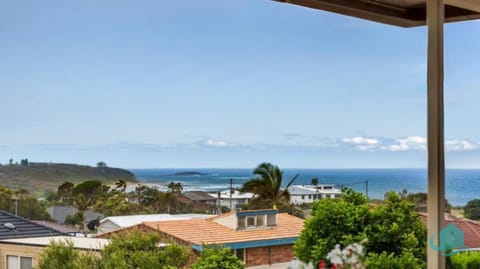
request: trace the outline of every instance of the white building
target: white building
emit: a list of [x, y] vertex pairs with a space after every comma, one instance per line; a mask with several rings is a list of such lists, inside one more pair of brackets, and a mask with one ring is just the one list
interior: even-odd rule
[[339, 197], [341, 194], [341, 190], [336, 188], [334, 184], [321, 184], [317, 185], [293, 185], [288, 188], [290, 195], [290, 202], [294, 204], [312, 203], [317, 200], [322, 199], [330, 198], [330, 199]]
[[161, 221], [182, 220], [200, 219], [204, 219], [214, 216], [207, 214], [177, 214], [173, 215], [169, 214], [148, 214], [146, 215], [137, 215], [119, 216], [115, 216], [107, 217], [101, 220], [98, 229], [98, 233], [105, 233], [132, 226], [139, 224], [143, 222]]
[[242, 193], [237, 190], [233, 190], [232, 194], [230, 189], [228, 189], [223, 191], [215, 193], [209, 193], [210, 196], [217, 198], [220, 207], [225, 207], [230, 208], [230, 206], [232, 206], [231, 210], [239, 210], [253, 198], [254, 194], [252, 193]]

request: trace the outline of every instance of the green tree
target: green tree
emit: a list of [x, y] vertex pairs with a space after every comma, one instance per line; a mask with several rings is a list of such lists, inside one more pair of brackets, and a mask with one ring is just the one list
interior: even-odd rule
[[474, 220], [479, 220], [480, 218], [480, 199], [476, 199], [468, 201], [464, 208], [464, 213], [467, 218]]
[[78, 211], [77, 213], [80, 217], [81, 215], [82, 223], [82, 227], [85, 234], [86, 234], [86, 212], [88, 208], [88, 201], [86, 197], [81, 193], [80, 193], [76, 196], [75, 201], [75, 206]]
[[104, 192], [103, 185], [101, 181], [97, 180], [89, 180], [81, 183], [75, 186], [72, 190], [72, 194], [75, 198], [79, 194], [80, 194], [84, 195], [87, 200], [87, 201], [92, 202], [100, 195]]
[[115, 184], [117, 190], [122, 191], [120, 192], [125, 192], [127, 187], [127, 184], [125, 180], [119, 179]]
[[5, 187], [0, 185], [0, 209], [11, 212], [14, 212], [14, 207], [15, 203], [13, 197], [13, 192], [9, 189]]
[[282, 190], [283, 173], [278, 166], [273, 165], [269, 163], [261, 163], [258, 167], [253, 170], [254, 177], [248, 181], [244, 183], [240, 190], [242, 192], [250, 192], [255, 194], [255, 197], [250, 201], [249, 207], [253, 209], [265, 208], [265, 207], [277, 209], [280, 204], [285, 203], [289, 203], [290, 195], [287, 188], [295, 181], [298, 176], [298, 174], [290, 180], [286, 186], [286, 188]]
[[176, 183], [174, 182], [170, 182], [167, 187], [168, 187], [168, 192], [176, 194], [180, 194], [183, 190], [183, 187], [181, 183], [180, 182]]
[[316, 263], [325, 258], [328, 252], [333, 249], [335, 245], [339, 244], [344, 247], [354, 242], [359, 242], [367, 237], [367, 268], [423, 268], [426, 257], [426, 229], [413, 209], [413, 204], [405, 200], [401, 195], [391, 192], [385, 194], [385, 203], [371, 208], [363, 195], [349, 190], [344, 190], [343, 196], [339, 199], [323, 199], [314, 203], [312, 215], [306, 222], [303, 230], [294, 247], [295, 253], [302, 261]]
[[326, 258], [327, 254], [334, 248], [336, 244], [340, 244], [344, 247], [354, 242], [359, 242], [366, 237], [364, 230], [367, 223], [369, 207], [367, 200], [363, 195], [350, 191], [344, 191], [341, 199], [323, 199], [313, 204], [312, 212], [312, 216], [306, 220], [304, 228], [301, 233], [294, 246], [295, 255], [302, 261], [307, 262], [317, 263], [321, 260]]
[[319, 182], [319, 179], [317, 178], [312, 178], [311, 181], [311, 183], [313, 186], [317, 186]]
[[110, 216], [127, 215], [131, 213], [131, 207], [129, 202], [128, 202], [126, 194], [122, 192], [115, 191], [105, 199], [99, 199], [95, 204], [94, 209], [99, 212], [103, 213], [106, 216]]
[[76, 262], [78, 258], [79, 254], [74, 248], [72, 243], [60, 243], [52, 241], [48, 247], [40, 254], [39, 269], [50, 269], [54, 268], [69, 269], [79, 269]]
[[[427, 193], [423, 192], [413, 193], [408, 193], [408, 191], [404, 189], [401, 193], [402, 197], [403, 197], [408, 201], [414, 204], [414, 210], [417, 212], [427, 212]], [[452, 206], [450, 204], [447, 199], [445, 199], [445, 212], [450, 214]]]
[[70, 182], [67, 181], [58, 186], [57, 190], [57, 194], [58, 198], [62, 203], [69, 204], [69, 205], [73, 203], [73, 196], [72, 192], [74, 187], [74, 184]]
[[147, 233], [137, 230], [131, 231], [119, 234], [113, 237], [110, 244], [105, 247], [102, 252], [102, 262], [105, 269], [153, 269], [176, 268], [180, 268], [186, 264], [189, 258], [190, 253], [189, 249], [173, 244], [169, 245], [163, 249], [158, 248], [156, 245], [159, 239], [158, 235], [154, 233]]
[[205, 247], [196, 262], [192, 265], [191, 269], [240, 269], [244, 268], [243, 262], [238, 259], [232, 252], [229, 248], [225, 248]]

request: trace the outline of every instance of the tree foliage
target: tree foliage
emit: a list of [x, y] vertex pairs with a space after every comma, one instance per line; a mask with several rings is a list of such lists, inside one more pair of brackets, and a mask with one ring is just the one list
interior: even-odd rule
[[72, 243], [62, 243], [52, 242], [44, 251], [41, 255], [39, 266], [40, 269], [50, 269], [54, 268], [65, 269], [81, 269], [85, 268], [98, 269], [162, 269], [181, 268], [185, 266], [190, 256], [190, 250], [184, 247], [172, 244], [164, 248], [160, 248], [156, 246], [159, 238], [158, 235], [151, 233], [146, 233], [136, 230], [121, 234], [111, 239], [111, 243], [98, 253], [82, 252], [75, 250]]
[[338, 199], [323, 199], [314, 203], [312, 217], [307, 220], [301, 234], [294, 247], [296, 256], [303, 261], [317, 263], [325, 258], [328, 252], [338, 244], [344, 247], [354, 242], [358, 242], [364, 239], [368, 239], [367, 248], [367, 268], [423, 268], [426, 255], [426, 229], [413, 209], [413, 204], [405, 200], [400, 194], [389, 192], [385, 195], [385, 203], [371, 208], [366, 198], [361, 194], [348, 190], [344, 190], [342, 197]]
[[229, 248], [225, 248], [205, 247], [197, 261], [192, 265], [191, 269], [240, 269], [244, 268], [243, 262], [238, 259], [232, 252]]
[[242, 192], [250, 192], [255, 194], [255, 197], [249, 202], [249, 208], [254, 209], [259, 209], [270, 208], [277, 209], [280, 204], [285, 203], [289, 204], [290, 196], [287, 188], [294, 182], [298, 175], [290, 180], [285, 189], [282, 190], [283, 171], [277, 166], [270, 163], [261, 163], [258, 167], [253, 170], [254, 177], [248, 181], [244, 183], [240, 190]]
[[468, 201], [464, 208], [464, 213], [467, 218], [474, 220], [480, 220], [480, 199], [476, 199]]

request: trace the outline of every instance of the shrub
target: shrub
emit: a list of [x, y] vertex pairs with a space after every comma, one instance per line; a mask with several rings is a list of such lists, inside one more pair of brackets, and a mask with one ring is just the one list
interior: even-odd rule
[[232, 252], [229, 248], [217, 248], [205, 247], [197, 261], [192, 265], [191, 269], [240, 269], [244, 268], [243, 262], [238, 259]]
[[464, 252], [452, 255], [453, 256], [448, 257], [447, 262], [448, 265], [447, 268], [452, 269], [480, 269], [480, 253], [471, 251], [472, 252]]

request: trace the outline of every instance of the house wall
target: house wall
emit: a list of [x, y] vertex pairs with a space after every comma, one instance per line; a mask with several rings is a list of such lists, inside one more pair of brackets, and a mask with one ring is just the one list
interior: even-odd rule
[[[243, 199], [245, 198], [239, 199], [233, 198], [232, 201], [232, 206], [233, 210], [238, 210], [242, 208], [243, 206], [244, 205], [248, 203], [248, 199]], [[220, 206], [224, 206], [225, 207], [230, 208], [230, 199], [228, 198], [224, 198], [220, 200]]]
[[253, 266], [266, 265], [280, 263], [288, 262], [294, 259], [293, 248], [292, 243], [287, 245], [269, 246], [265, 247], [249, 248], [246, 251], [246, 266]]
[[38, 268], [38, 264], [40, 255], [44, 248], [43, 247], [8, 244], [0, 243], [0, 269], [6, 269], [6, 259], [7, 255], [19, 256], [26, 257], [32, 257], [33, 268]]
[[109, 220], [107, 220], [99, 225], [98, 230], [99, 233], [106, 233], [114, 231], [121, 228], [122, 227], [120, 227]]

